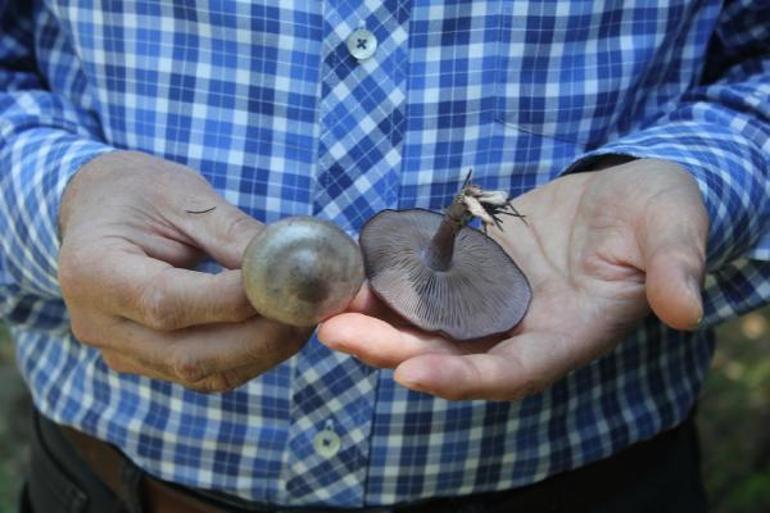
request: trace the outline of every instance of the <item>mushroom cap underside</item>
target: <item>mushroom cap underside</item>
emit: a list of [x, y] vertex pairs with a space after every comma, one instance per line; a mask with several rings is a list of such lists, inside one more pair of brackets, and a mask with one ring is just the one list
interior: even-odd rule
[[367, 222], [361, 233], [360, 242], [364, 257], [364, 267], [372, 289], [387, 305], [417, 327], [427, 331], [441, 332], [456, 340], [471, 340], [509, 331], [523, 318], [531, 299], [531, 289], [525, 276], [506, 252], [493, 240], [479, 231], [468, 227], [462, 228], [457, 235], [451, 264], [446, 271], [435, 271], [426, 264], [426, 251], [443, 218], [442, 214], [420, 209], [401, 210], [384, 210]]

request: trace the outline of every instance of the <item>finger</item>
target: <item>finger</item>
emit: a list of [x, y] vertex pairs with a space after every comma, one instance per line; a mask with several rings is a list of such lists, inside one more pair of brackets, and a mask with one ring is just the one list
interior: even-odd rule
[[402, 326], [410, 324], [407, 321], [378, 298], [369, 285], [367, 280], [363, 285], [353, 300], [348, 306], [348, 311], [353, 312], [360, 313], [380, 319], [394, 326]]
[[352, 312], [364, 313], [370, 315], [375, 316], [386, 308], [369, 286], [369, 282], [367, 280], [359, 290], [355, 297], [348, 306], [348, 310]]
[[158, 330], [175, 330], [192, 326], [220, 323], [241, 322], [257, 314], [245, 295], [240, 271], [224, 271], [217, 274], [212, 274], [169, 267], [156, 274], [143, 291], [138, 299], [136, 320]]
[[[205, 205], [212, 205], [200, 210], [182, 209], [178, 215], [178, 222], [182, 230], [195, 244], [225, 267], [231, 269], [240, 269], [243, 254], [249, 242], [262, 228], [263, 224], [249, 216], [217, 195], [212, 193], [210, 202]], [[203, 205], [200, 201], [195, 205]]]
[[489, 352], [464, 355], [438, 354], [424, 354], [405, 361], [395, 369], [394, 379], [405, 387], [451, 400], [483, 399], [488, 400], [515, 400], [542, 391], [550, 384], [577, 366], [581, 360], [577, 359], [566, 341], [537, 334], [527, 334], [509, 340]]
[[703, 264], [694, 263], [694, 258], [680, 250], [672, 248], [666, 248], [658, 251], [652, 256], [647, 264], [646, 293], [650, 306], [657, 316], [666, 324], [675, 329], [685, 330], [697, 328], [702, 320], [703, 310], [701, 291], [703, 276]]
[[132, 370], [139, 374], [175, 382], [191, 387], [195, 384], [219, 374], [231, 377], [262, 373], [295, 354], [310, 336], [311, 330], [295, 328], [262, 318], [257, 318], [241, 323], [202, 326], [168, 333], [159, 332], [130, 321], [117, 321], [111, 329], [112, 339], [104, 343], [104, 350], [121, 355], [124, 362], [128, 360], [134, 362]]
[[254, 316], [255, 311], [244, 294], [240, 271], [226, 271], [216, 274], [206, 273], [172, 267], [167, 263], [147, 257], [141, 253], [127, 251], [106, 260], [120, 262], [118, 266], [100, 269], [92, 285], [95, 290], [94, 299], [102, 302], [102, 308], [117, 315], [122, 316], [156, 330], [169, 331], [192, 326], [228, 322], [239, 322]]
[[[192, 383], [178, 383], [191, 389], [203, 393], [223, 393], [234, 389], [257, 377], [264, 372], [262, 364], [251, 364], [214, 374]], [[123, 374], [132, 374], [160, 380], [169, 381], [168, 373], [158, 371], [153, 367], [115, 351], [103, 350], [102, 357], [105, 362], [113, 371]]]
[[[655, 209], [647, 216], [642, 235], [642, 251], [646, 275], [645, 289], [648, 301], [655, 314], [666, 324], [675, 329], [695, 329], [702, 320], [703, 312], [701, 289], [705, 271], [705, 251], [708, 229], [708, 217], [696, 189], [690, 193]], [[682, 206], [688, 207], [688, 212], [682, 213]]]
[[383, 320], [357, 313], [346, 313], [333, 317], [319, 326], [317, 335], [319, 340], [331, 349], [353, 355], [370, 365], [383, 368], [392, 368], [404, 361], [425, 354], [463, 354], [484, 351], [490, 347], [491, 342], [485, 341], [463, 342], [452, 342], [436, 334], [426, 333], [413, 328], [396, 327]]
[[75, 312], [84, 309], [97, 311], [124, 317], [158, 330], [172, 330], [195, 325], [223, 322], [238, 322], [256, 315], [243, 290], [240, 271], [225, 271], [218, 274], [203, 273], [174, 267], [168, 263], [150, 257], [130, 242], [120, 239], [108, 239], [101, 246], [101, 251], [69, 251], [60, 258], [59, 279], [63, 294], [71, 311]]

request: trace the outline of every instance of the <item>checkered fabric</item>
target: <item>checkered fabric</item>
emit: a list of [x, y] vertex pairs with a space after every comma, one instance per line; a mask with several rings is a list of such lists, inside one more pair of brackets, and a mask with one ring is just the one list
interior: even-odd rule
[[[73, 339], [56, 279], [56, 219], [62, 188], [86, 160], [117, 147], [141, 150], [196, 168], [224, 197], [258, 219], [269, 222], [293, 214], [311, 214], [334, 221], [354, 237], [364, 221], [383, 208], [442, 208], [471, 167], [480, 185], [520, 194], [565, 172], [586, 169], [603, 154], [670, 159], [681, 164], [698, 180], [711, 220], [705, 300], [707, 326], [764, 304], [770, 297], [770, 179], [770, 2], [763, 0], [396, 0], [353, 2], [345, 0], [228, 0], [150, 1], [0, 0], [0, 313], [13, 327], [20, 365], [39, 408], [51, 418], [113, 442], [148, 472], [167, 480], [271, 504], [355, 507], [518, 487], [603, 458], [679, 422], [693, 405], [714, 348], [711, 333], [675, 333], [651, 317], [612, 353], [570, 374], [543, 393], [518, 402], [446, 402], [395, 385], [390, 371], [376, 371], [311, 340], [299, 355], [232, 392], [205, 396], [168, 383], [110, 371], [97, 352]], [[379, 44], [371, 58], [359, 62], [347, 49], [347, 38], [360, 27], [371, 31]]]

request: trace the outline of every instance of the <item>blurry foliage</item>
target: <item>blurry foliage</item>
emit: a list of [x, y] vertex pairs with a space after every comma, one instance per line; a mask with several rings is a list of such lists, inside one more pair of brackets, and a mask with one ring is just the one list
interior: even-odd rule
[[15, 367], [14, 351], [5, 327], [0, 322], [0, 513], [8, 513], [15, 512], [18, 493], [27, 467], [28, 453], [30, 402], [22, 381]]
[[[698, 419], [700, 428], [704, 477], [709, 494], [713, 513], [770, 513], [770, 307], [719, 327], [718, 349], [700, 401]], [[13, 350], [4, 327], [0, 324], [0, 403], [2, 410], [0, 417], [0, 513], [10, 513], [15, 511], [16, 496], [26, 468], [27, 448], [27, 422], [29, 407], [28, 397], [14, 366]]]
[[714, 513], [766, 513], [770, 511], [770, 307], [724, 325], [718, 331], [718, 344], [712, 367], [703, 392], [698, 416], [701, 436], [704, 477]]

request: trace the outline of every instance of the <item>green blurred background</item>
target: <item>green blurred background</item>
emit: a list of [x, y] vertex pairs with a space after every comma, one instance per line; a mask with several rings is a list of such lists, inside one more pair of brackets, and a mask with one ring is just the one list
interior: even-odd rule
[[[700, 404], [698, 417], [703, 451], [703, 469], [713, 513], [770, 513], [770, 308], [747, 315], [719, 328], [719, 344]], [[0, 513], [15, 512], [16, 495], [26, 468], [29, 400], [15, 367], [13, 348], [6, 330], [0, 324], [0, 403], [2, 410], [0, 417]]]

